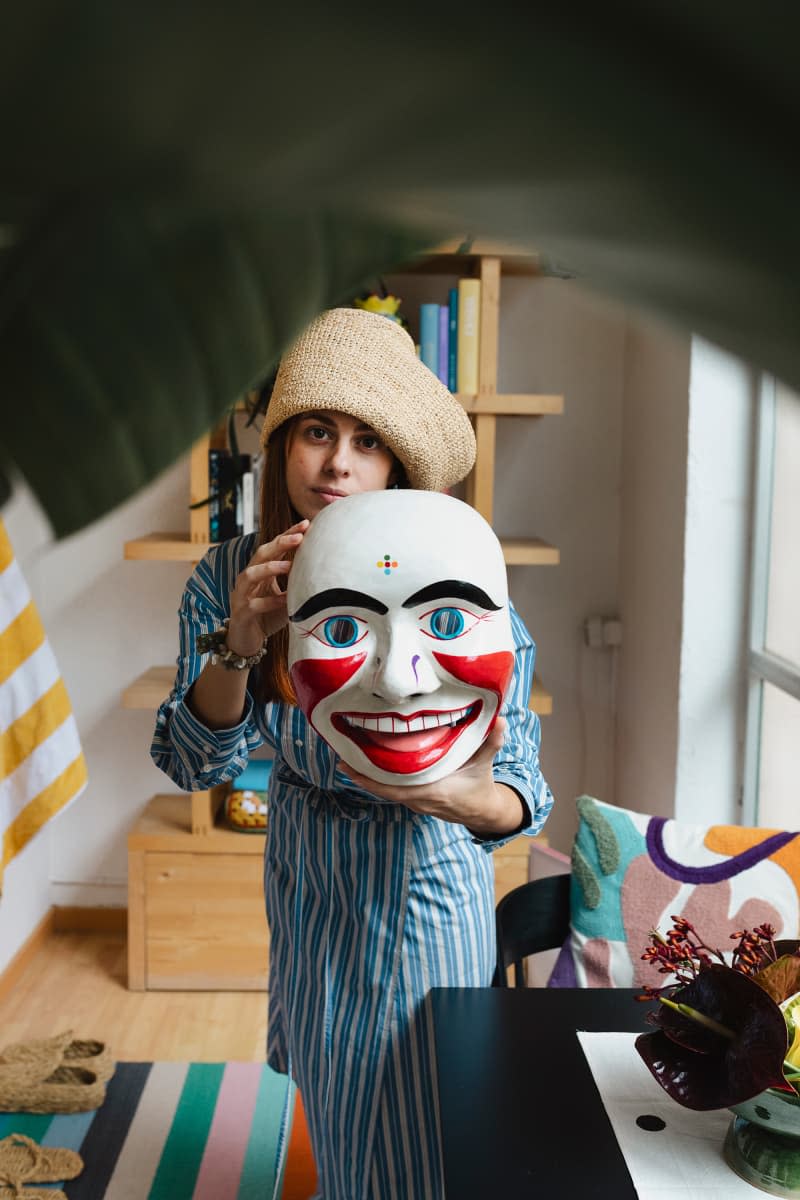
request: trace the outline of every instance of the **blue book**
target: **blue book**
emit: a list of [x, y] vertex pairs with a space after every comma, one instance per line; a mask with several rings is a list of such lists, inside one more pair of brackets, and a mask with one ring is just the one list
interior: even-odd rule
[[439, 323], [438, 346], [437, 373], [440, 380], [444, 385], [448, 386], [449, 370], [449, 305], [439, 305]]
[[439, 305], [434, 303], [422, 303], [420, 307], [420, 359], [434, 374], [438, 374], [439, 318]]
[[458, 333], [458, 288], [450, 288], [448, 299], [449, 329], [448, 344], [448, 371], [447, 386], [451, 392], [457, 392], [457, 355]]

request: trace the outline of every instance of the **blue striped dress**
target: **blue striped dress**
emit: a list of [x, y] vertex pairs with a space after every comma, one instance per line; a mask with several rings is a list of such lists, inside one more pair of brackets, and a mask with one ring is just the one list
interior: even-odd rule
[[[462, 826], [419, 814], [358, 789], [338, 770], [338, 758], [296, 708], [280, 704], [258, 705], [248, 693], [242, 722], [232, 729], [209, 731], [191, 712], [184, 697], [205, 663], [194, 649], [197, 634], [217, 628], [229, 615], [229, 593], [255, 549], [255, 534], [212, 547], [191, 576], [180, 604], [180, 647], [175, 687], [159, 709], [151, 752], [154, 762], [185, 790], [204, 789], [239, 775], [254, 750], [265, 741], [274, 752], [264, 879], [270, 934], [268, 1061], [275, 1069], [291, 1072], [302, 1094], [319, 1175], [319, 1196], [329, 1200], [439, 1200], [443, 1193], [439, 1148], [435, 1059], [425, 997], [433, 986], [489, 986], [494, 966], [494, 903], [492, 850], [510, 839], [483, 842]], [[508, 723], [505, 744], [494, 760], [494, 778], [515, 788], [530, 812], [526, 835], [540, 831], [553, 802], [539, 767], [539, 722], [528, 706], [536, 650], [519, 616], [511, 610], [517, 665], [503, 711]]]

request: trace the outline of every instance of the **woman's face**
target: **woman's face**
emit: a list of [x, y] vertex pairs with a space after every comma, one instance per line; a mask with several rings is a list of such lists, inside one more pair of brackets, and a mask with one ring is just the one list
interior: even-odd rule
[[326, 411], [301, 415], [294, 423], [287, 442], [286, 477], [290, 503], [301, 518], [313, 519], [316, 514], [340, 498], [362, 492], [383, 490], [393, 482], [396, 474], [396, 461], [392, 453], [370, 426], [346, 414]]

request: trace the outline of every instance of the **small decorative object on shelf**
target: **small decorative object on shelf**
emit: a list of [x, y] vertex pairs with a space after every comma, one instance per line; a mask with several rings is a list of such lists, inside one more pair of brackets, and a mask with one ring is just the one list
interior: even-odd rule
[[265, 831], [267, 824], [267, 791], [273, 764], [271, 760], [252, 760], [241, 774], [232, 781], [232, 790], [225, 796], [223, 821], [226, 827], [237, 832], [252, 833]]
[[699, 1110], [730, 1108], [734, 1114], [723, 1148], [726, 1161], [739, 1176], [764, 1192], [785, 1197], [800, 1197], [800, 942], [774, 940], [775, 931], [767, 924], [729, 935], [737, 942], [728, 962], [721, 950], [708, 947], [688, 920], [673, 916], [673, 926], [665, 936], [655, 930], [642, 957], [670, 979], [662, 988], [647, 987], [640, 1000], [657, 1000], [659, 1007], [647, 1017], [658, 1031], [638, 1036], [635, 1047], [653, 1077], [675, 1101], [687, 1108]]
[[364, 293], [353, 301], [354, 307], [381, 314], [407, 329], [407, 322], [399, 310], [402, 299], [390, 294], [381, 282], [378, 291]]

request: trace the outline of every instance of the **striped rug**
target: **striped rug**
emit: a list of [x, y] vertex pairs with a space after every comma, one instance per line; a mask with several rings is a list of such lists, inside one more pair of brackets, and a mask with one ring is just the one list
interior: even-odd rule
[[[69, 1200], [219, 1200], [270, 1200], [275, 1191], [275, 1162], [280, 1128], [287, 1098], [287, 1078], [258, 1063], [119, 1063], [107, 1087], [106, 1100], [98, 1110], [72, 1115], [0, 1114], [0, 1138], [17, 1131], [42, 1144], [77, 1149], [86, 1164], [80, 1176], [61, 1185]], [[293, 1085], [287, 1099], [291, 1125], [287, 1163], [276, 1194], [282, 1200], [308, 1200], [315, 1188], [315, 1172], [301, 1100]]]

